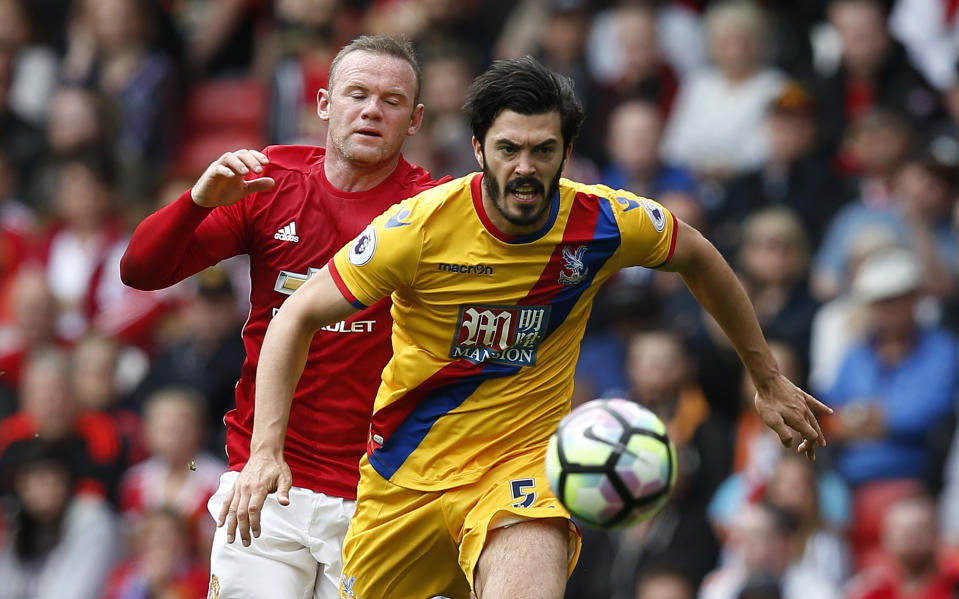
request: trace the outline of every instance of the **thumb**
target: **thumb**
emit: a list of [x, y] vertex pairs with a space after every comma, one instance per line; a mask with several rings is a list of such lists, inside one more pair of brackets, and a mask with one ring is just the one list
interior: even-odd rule
[[247, 194], [269, 190], [275, 185], [275, 180], [270, 177], [261, 177], [259, 178], [250, 180], [244, 182], [244, 192]]

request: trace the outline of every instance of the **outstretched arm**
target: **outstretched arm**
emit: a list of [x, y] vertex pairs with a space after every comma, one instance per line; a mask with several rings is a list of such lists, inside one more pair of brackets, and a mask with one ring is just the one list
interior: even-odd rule
[[225, 502], [218, 519], [218, 525], [227, 524], [228, 542], [234, 542], [237, 527], [244, 546], [250, 545], [250, 532], [256, 538], [260, 532], [260, 512], [268, 493], [276, 492], [281, 505], [288, 505], [292, 479], [290, 470], [284, 459], [283, 450], [293, 394], [304, 368], [313, 336], [319, 328], [344, 319], [358, 310], [341, 295], [326, 267], [311, 277], [287, 299], [269, 325], [264, 339], [257, 366], [253, 432], [251, 440], [250, 457]]
[[815, 444], [826, 445], [816, 414], [830, 414], [832, 410], [797, 387], [782, 374], [765, 340], [751, 304], [741, 284], [732, 270], [712, 244], [693, 228], [678, 220], [676, 247], [672, 259], [660, 269], [678, 272], [699, 303], [712, 315], [734, 346], [757, 389], [755, 400], [756, 407], [765, 424], [776, 432], [785, 447], [792, 446], [794, 432], [799, 434], [803, 440], [798, 449], [811, 459], [815, 458]]

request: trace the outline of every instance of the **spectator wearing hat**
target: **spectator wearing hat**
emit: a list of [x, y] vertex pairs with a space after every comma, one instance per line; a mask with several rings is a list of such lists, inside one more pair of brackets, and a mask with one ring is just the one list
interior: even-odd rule
[[894, 247], [865, 258], [852, 284], [852, 291], [869, 310], [870, 318], [864, 341], [852, 346], [844, 358], [834, 384], [823, 396], [836, 411], [830, 438], [839, 443], [837, 469], [849, 483], [856, 486], [885, 479], [922, 477], [926, 472], [929, 458], [926, 446], [926, 436], [942, 419], [950, 415], [959, 386], [956, 364], [959, 359], [959, 346], [954, 336], [936, 327], [919, 325], [915, 309], [923, 279], [922, 267], [914, 254]]
[[799, 216], [814, 246], [818, 244], [830, 219], [850, 194], [841, 187], [839, 179], [828, 160], [819, 150], [819, 128], [818, 109], [811, 95], [798, 83], [791, 81], [785, 85], [782, 91], [769, 106], [765, 122], [770, 148], [768, 159], [759, 167], [733, 179], [726, 185], [724, 200], [715, 219], [713, 242], [723, 251], [736, 246], [740, 223], [753, 212], [768, 206], [783, 206], [790, 209]]

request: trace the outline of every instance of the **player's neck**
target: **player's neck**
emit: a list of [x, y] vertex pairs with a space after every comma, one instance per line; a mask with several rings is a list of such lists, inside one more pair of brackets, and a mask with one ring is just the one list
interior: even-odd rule
[[381, 183], [393, 173], [399, 163], [400, 155], [398, 154], [391, 160], [371, 165], [358, 164], [334, 153], [328, 153], [324, 166], [324, 174], [331, 185], [340, 191], [349, 192], [360, 192], [372, 189]]

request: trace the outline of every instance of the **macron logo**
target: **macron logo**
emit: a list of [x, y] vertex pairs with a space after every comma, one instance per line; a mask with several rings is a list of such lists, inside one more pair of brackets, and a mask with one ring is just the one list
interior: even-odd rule
[[290, 223], [277, 231], [274, 235], [274, 239], [292, 242], [298, 242], [300, 239], [296, 231], [296, 225], [295, 221], [291, 221]]

